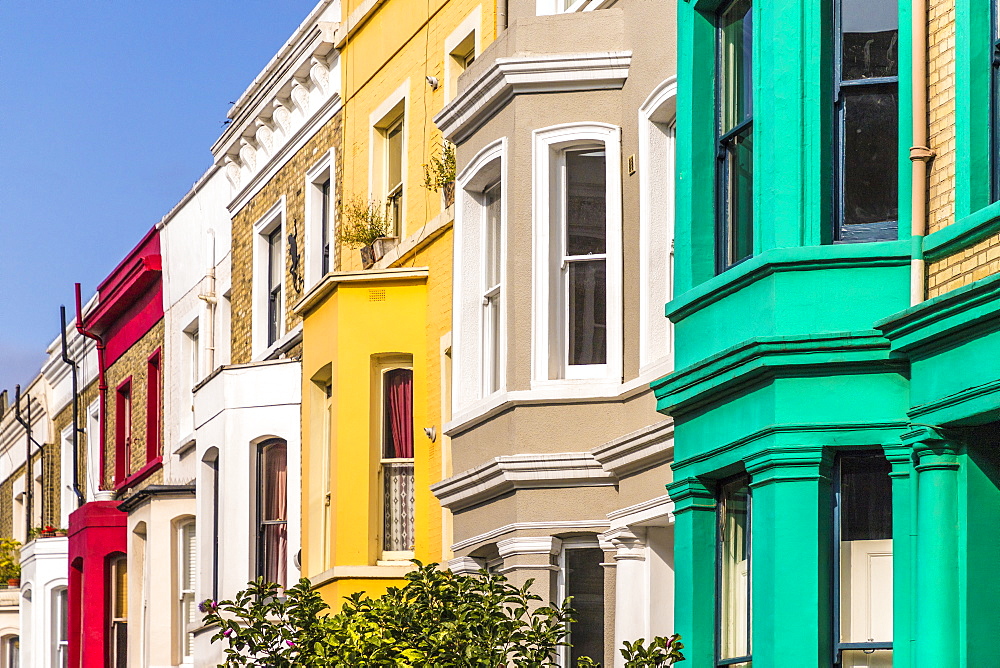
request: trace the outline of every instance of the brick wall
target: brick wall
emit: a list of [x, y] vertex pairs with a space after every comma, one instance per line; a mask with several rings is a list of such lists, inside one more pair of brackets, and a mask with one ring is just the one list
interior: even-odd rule
[[[341, 131], [341, 113], [338, 113], [309, 140], [247, 204], [233, 216], [232, 230], [231, 355], [233, 364], [248, 363], [252, 358], [252, 294], [254, 225], [281, 197], [285, 196], [285, 273], [284, 277], [285, 331], [292, 329], [300, 323], [300, 318], [292, 313], [292, 307], [304, 295], [304, 274], [305, 174], [329, 148], [336, 148], [334, 210], [340, 210], [342, 188]], [[339, 247], [333, 259], [335, 269], [340, 267]], [[297, 258], [293, 259], [290, 236], [294, 241]], [[301, 353], [294, 350], [289, 352], [293, 356]]]
[[[117, 421], [118, 386], [131, 376], [131, 397], [132, 409], [130, 461], [129, 472], [135, 472], [146, 463], [147, 425], [147, 360], [158, 348], [162, 351], [164, 336], [164, 323], [162, 319], [107, 370], [106, 375], [108, 386], [107, 409], [107, 423], [104, 445], [106, 456], [105, 476], [107, 481], [113, 481], [116, 462], [115, 449]], [[141, 486], [162, 483], [162, 472], [158, 471], [144, 481]], [[163, 417], [161, 400], [159, 424], [161, 443]], [[164, 396], [161, 388], [160, 397]]]
[[[61, 490], [64, 484], [71, 484], [72, 481], [62, 481], [61, 476], [61, 434], [72, 422], [72, 404], [70, 403], [61, 411], [53, 417], [53, 434], [57, 444], [51, 451], [51, 468], [46, 470], [46, 475], [53, 485], [51, 506], [53, 519], [58, 520], [61, 516]], [[90, 435], [86, 430], [88, 425], [87, 411], [89, 406], [98, 399], [98, 385], [96, 380], [80, 390], [78, 397], [79, 415], [79, 428], [85, 430], [78, 435], [79, 458], [77, 462], [78, 480], [81, 490], [85, 495], [89, 493], [87, 489], [87, 441]], [[50, 522], [55, 525], [56, 521]]]

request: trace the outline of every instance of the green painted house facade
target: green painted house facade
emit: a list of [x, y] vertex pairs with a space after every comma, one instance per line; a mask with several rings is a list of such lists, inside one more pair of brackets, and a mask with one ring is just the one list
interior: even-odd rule
[[[883, 1], [679, 0], [675, 262], [675, 297], [665, 308], [675, 328], [675, 371], [653, 384], [660, 411], [675, 418], [673, 481], [667, 487], [675, 506], [675, 619], [691, 668], [722, 666], [889, 666], [1000, 666], [995, 647], [1000, 628], [1000, 407], [1000, 209], [997, 176], [997, 12], [986, 0], [931, 0], [924, 5]], [[928, 52], [929, 72], [911, 54]]]

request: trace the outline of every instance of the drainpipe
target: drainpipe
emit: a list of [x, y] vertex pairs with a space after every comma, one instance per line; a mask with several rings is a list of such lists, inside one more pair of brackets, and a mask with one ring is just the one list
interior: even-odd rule
[[911, 63], [912, 81], [912, 144], [910, 149], [911, 171], [911, 248], [910, 305], [917, 305], [925, 299], [925, 261], [923, 255], [923, 240], [927, 230], [927, 180], [928, 164], [935, 154], [928, 146], [927, 87], [927, 9], [926, 0], [913, 0], [911, 7], [912, 19], [911, 37], [912, 41]]
[[98, 476], [99, 486], [104, 488], [106, 463], [105, 447], [107, 393], [105, 342], [101, 337], [94, 333], [84, 329], [82, 322], [81, 287], [79, 283], [75, 283], [76, 316], [76, 327], [79, 334], [96, 342], [98, 355], [99, 425], [98, 441], [100, 454], [100, 465], [101, 469]]
[[497, 15], [496, 19], [497, 27], [496, 31], [498, 34], [508, 28], [508, 0], [497, 0], [497, 10], [496, 8]]
[[[78, 401], [79, 397], [78, 388], [78, 365], [75, 360], [71, 359], [68, 354], [68, 345], [66, 331], [66, 311], [65, 306], [60, 306], [61, 330], [61, 355], [62, 361], [71, 367], [72, 399], [72, 418], [73, 422], [72, 437], [73, 461], [73, 473], [72, 488], [77, 500], [77, 508], [85, 502], [85, 498], [79, 484], [79, 447], [78, 436], [80, 431], [79, 426]], [[66, 480], [60, 482], [65, 485]]]
[[203, 285], [205, 290], [197, 297], [205, 302], [207, 307], [207, 321], [204, 328], [205, 332], [205, 376], [215, 370], [215, 313], [218, 300], [216, 293], [216, 273], [214, 260], [215, 254], [215, 243], [214, 230], [209, 229], [207, 233], [207, 268]]
[[30, 414], [30, 395], [27, 395], [28, 407], [28, 422], [21, 417], [21, 389], [19, 384], [15, 386], [15, 419], [26, 430], [25, 495], [25, 504], [26, 508], [25, 521], [25, 543], [30, 539], [31, 527], [33, 519], [33, 505], [32, 501], [33, 481], [33, 468], [31, 460], [31, 441]]

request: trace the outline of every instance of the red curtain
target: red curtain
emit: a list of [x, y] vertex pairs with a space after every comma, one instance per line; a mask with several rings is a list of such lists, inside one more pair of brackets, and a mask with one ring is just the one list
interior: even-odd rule
[[388, 420], [392, 441], [385, 455], [390, 458], [413, 459], [413, 372], [409, 369], [394, 369], [386, 373], [385, 383], [386, 387]]

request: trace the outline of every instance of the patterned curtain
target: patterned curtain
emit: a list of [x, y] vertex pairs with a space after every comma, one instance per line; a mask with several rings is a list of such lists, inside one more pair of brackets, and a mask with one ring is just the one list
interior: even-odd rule
[[[388, 551], [413, 551], [414, 540], [413, 513], [414, 507], [414, 478], [412, 461], [382, 463], [384, 486], [384, 531], [383, 550]], [[413, 459], [413, 374], [411, 369], [395, 369], [385, 373], [386, 421], [386, 442], [384, 448], [384, 459]]]

